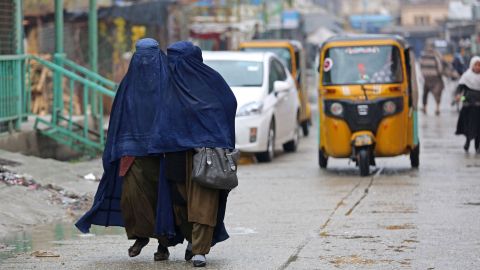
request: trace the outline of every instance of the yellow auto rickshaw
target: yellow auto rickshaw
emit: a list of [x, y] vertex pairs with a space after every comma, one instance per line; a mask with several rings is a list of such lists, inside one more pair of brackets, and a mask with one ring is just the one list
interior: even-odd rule
[[239, 45], [240, 50], [245, 51], [267, 51], [275, 53], [284, 63], [285, 65], [290, 71], [297, 84], [298, 94], [301, 105], [298, 113], [299, 123], [305, 136], [308, 136], [309, 132], [309, 127], [311, 124], [311, 109], [308, 97], [308, 93], [306, 75], [306, 65], [305, 52], [300, 42], [295, 40], [253, 40], [255, 41], [241, 42]]
[[415, 168], [419, 166], [419, 148], [417, 110], [418, 90], [415, 69], [415, 62], [413, 50], [402, 37], [391, 35], [350, 35], [345, 36], [335, 36], [327, 40], [320, 49], [319, 84], [319, 164], [321, 168], [327, 168], [328, 157], [341, 158], [349, 158], [356, 162], [362, 176], [370, 175], [370, 165], [375, 165], [375, 157], [390, 157], [405, 154], [410, 154], [411, 166]]

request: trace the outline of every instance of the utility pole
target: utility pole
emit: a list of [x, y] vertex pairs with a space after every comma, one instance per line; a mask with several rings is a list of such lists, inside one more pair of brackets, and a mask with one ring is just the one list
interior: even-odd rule
[[[98, 73], [98, 30], [97, 9], [97, 5], [96, 0], [89, 0], [88, 26], [88, 40], [89, 58], [89, 62], [90, 68], [93, 72]], [[92, 94], [90, 99], [91, 111], [93, 118], [100, 117], [104, 117], [97, 115], [98, 111], [98, 105], [101, 100], [101, 96], [96, 94]]]
[[[63, 5], [63, 0], [55, 0], [55, 48], [54, 61], [56, 65], [63, 66], [64, 50], [64, 38]], [[52, 123], [57, 123], [57, 114], [63, 111], [63, 97], [62, 80], [61, 75], [58, 71], [54, 71], [54, 85], [53, 90], [54, 94], [52, 116]]]
[[98, 72], [98, 28], [97, 9], [97, 5], [96, 0], [89, 0], [88, 26], [89, 55], [89, 59], [90, 69], [95, 72]]

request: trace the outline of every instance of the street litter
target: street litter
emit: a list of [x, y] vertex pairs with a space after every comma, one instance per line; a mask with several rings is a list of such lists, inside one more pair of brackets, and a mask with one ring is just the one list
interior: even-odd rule
[[[87, 205], [89, 201], [89, 197], [85, 195], [79, 195], [72, 192], [68, 191], [63, 188], [59, 186], [50, 184], [42, 185], [33, 180], [32, 176], [26, 174], [22, 174], [11, 171], [0, 165], [0, 183], [4, 183], [8, 186], [23, 186], [30, 190], [45, 190], [51, 193], [49, 196], [51, 202], [69, 207], [73, 210], [77, 210], [82, 209]], [[96, 177], [92, 174], [86, 175], [90, 177]]]
[[33, 256], [38, 257], [60, 257], [60, 255], [52, 252], [50, 251], [36, 251], [30, 254]]
[[0, 166], [0, 182], [2, 182], [9, 186], [11, 185], [24, 186], [28, 187], [32, 185], [37, 184], [35, 182], [30, 175], [23, 174], [19, 174], [11, 171], [2, 166]]
[[101, 180], [92, 173], [90, 173], [82, 177], [86, 180], [95, 181], [97, 181]]
[[235, 227], [230, 229], [229, 230], [229, 234], [232, 235], [242, 235], [255, 234], [257, 233], [254, 229], [242, 227]]
[[92, 233], [81, 233], [83, 234], [78, 234], [78, 236], [82, 238], [95, 237], [96, 235]]

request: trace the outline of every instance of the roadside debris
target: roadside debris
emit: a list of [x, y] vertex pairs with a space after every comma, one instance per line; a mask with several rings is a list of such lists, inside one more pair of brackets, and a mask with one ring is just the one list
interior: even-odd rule
[[33, 179], [30, 175], [24, 175], [9, 171], [9, 170], [2, 166], [0, 166], [0, 182], [2, 182], [9, 186], [13, 185], [29, 187], [37, 185]]
[[83, 195], [79, 195], [65, 190], [61, 187], [55, 185], [49, 184], [43, 186], [35, 181], [30, 175], [24, 174], [20, 174], [9, 170], [2, 166], [0, 166], [0, 183], [4, 183], [8, 186], [21, 186], [25, 187], [29, 190], [44, 190], [48, 191], [52, 194], [49, 196], [50, 202], [62, 205], [72, 211], [85, 209], [88, 205], [90, 201], [89, 196]]
[[31, 253], [32, 256], [37, 257], [60, 257], [60, 255], [52, 252], [50, 251], [35, 251]]
[[96, 176], [92, 173], [90, 173], [82, 177], [86, 180], [93, 181], [100, 181], [100, 178]]
[[0, 165], [3, 166], [8, 166], [13, 167], [21, 165], [21, 163], [14, 161], [6, 159], [0, 158]]

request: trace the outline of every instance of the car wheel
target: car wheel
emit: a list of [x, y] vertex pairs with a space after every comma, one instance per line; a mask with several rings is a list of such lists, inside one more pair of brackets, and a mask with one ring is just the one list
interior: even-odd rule
[[297, 150], [300, 138], [300, 125], [297, 124], [297, 126], [294, 133], [294, 138], [283, 145], [283, 148], [285, 152], [294, 152]]
[[275, 143], [275, 129], [274, 122], [272, 121], [269, 128], [267, 146], [267, 151], [259, 153], [256, 154], [256, 157], [259, 162], [270, 162], [272, 161], [274, 157]]

